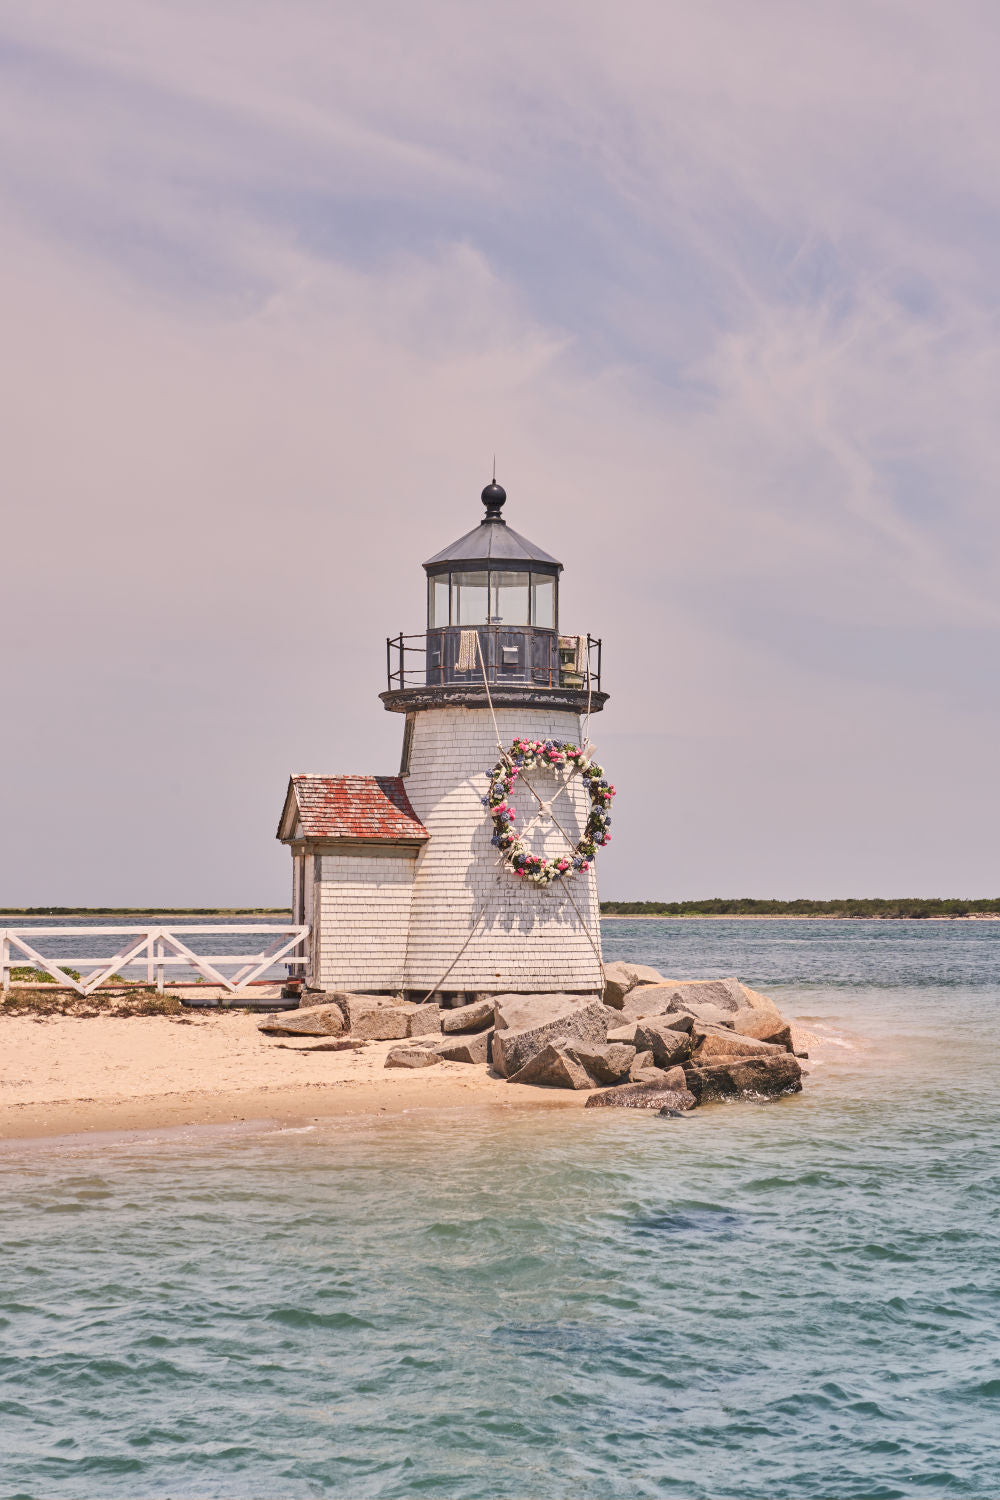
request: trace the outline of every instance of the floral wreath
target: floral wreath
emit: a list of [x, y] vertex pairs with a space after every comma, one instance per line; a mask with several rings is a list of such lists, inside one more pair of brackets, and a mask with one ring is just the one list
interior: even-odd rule
[[[598, 848], [610, 843], [610, 807], [616, 788], [605, 779], [603, 768], [590, 759], [591, 752], [571, 743], [554, 740], [531, 740], [517, 737], [491, 771], [488, 792], [482, 801], [492, 817], [494, 833], [490, 843], [500, 851], [501, 858], [518, 876], [540, 886], [589, 870]], [[590, 811], [583, 834], [567, 855], [554, 861], [530, 852], [514, 830], [516, 810], [509, 800], [521, 772], [541, 768], [560, 769], [570, 767], [581, 775], [590, 797]], [[543, 810], [551, 816], [551, 803], [543, 804], [528, 782], [524, 782]]]

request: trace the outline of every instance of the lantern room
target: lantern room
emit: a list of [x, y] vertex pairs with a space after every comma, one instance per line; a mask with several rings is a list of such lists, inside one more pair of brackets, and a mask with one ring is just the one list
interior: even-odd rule
[[481, 678], [484, 665], [490, 681], [551, 686], [559, 682], [558, 619], [558, 585], [562, 564], [508, 526], [502, 515], [507, 493], [495, 480], [481, 492], [486, 512], [479, 526], [424, 563], [428, 581], [426, 684], [460, 683]]

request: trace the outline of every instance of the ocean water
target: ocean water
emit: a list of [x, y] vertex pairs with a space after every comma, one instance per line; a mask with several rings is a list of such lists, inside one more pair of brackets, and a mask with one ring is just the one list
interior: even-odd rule
[[0, 1496], [434, 1496], [989, 1497], [1000, 1494], [1000, 1088], [997, 1081], [1000, 923], [607, 922], [606, 952], [643, 958], [676, 977], [738, 973], [812, 1028], [849, 1041], [811, 1069], [803, 1095], [765, 1105], [716, 1105], [680, 1121], [612, 1112], [523, 1111], [506, 1106], [284, 1130], [185, 1131], [140, 1137], [6, 1146], [0, 1153]]

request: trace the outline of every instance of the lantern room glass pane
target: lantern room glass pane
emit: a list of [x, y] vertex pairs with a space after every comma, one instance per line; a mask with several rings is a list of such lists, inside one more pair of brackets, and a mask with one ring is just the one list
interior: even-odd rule
[[529, 574], [516, 572], [495, 572], [490, 574], [490, 621], [507, 625], [529, 625]]
[[452, 573], [452, 609], [451, 624], [464, 626], [488, 623], [487, 613], [488, 601], [488, 576], [486, 572]]
[[447, 575], [429, 578], [428, 613], [428, 627], [433, 628], [449, 625], [449, 579]]
[[547, 575], [533, 574], [531, 578], [531, 623], [538, 628], [555, 629], [555, 579]]

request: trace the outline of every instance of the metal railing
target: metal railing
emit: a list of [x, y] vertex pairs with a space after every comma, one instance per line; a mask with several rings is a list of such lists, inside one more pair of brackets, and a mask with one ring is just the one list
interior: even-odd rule
[[[536, 687], [561, 688], [587, 687], [588, 672], [576, 670], [576, 638], [526, 626], [518, 627], [491, 624], [464, 628], [477, 632], [485, 661], [487, 681], [491, 684], [523, 684]], [[423, 633], [399, 634], [386, 640], [387, 683], [389, 691], [422, 686], [473, 684], [482, 680], [482, 666], [477, 659], [474, 669], [459, 671], [456, 664], [462, 627], [438, 627]], [[590, 686], [596, 693], [601, 691], [602, 639], [586, 635], [585, 640]], [[506, 653], [524, 652], [514, 667]]]
[[[5, 992], [10, 989], [12, 960], [26, 959], [30, 965], [51, 975], [56, 982], [87, 996], [126, 967], [144, 967], [145, 979], [122, 979], [125, 984], [153, 986], [163, 994], [165, 969], [172, 967], [194, 968], [202, 977], [232, 993], [256, 981], [275, 965], [307, 965], [308, 959], [300, 950], [311, 929], [307, 926], [290, 924], [240, 925], [200, 925], [128, 927], [90, 926], [0, 928], [0, 987]], [[183, 941], [179, 934], [226, 935], [279, 934], [267, 947], [255, 953], [199, 954]], [[38, 939], [112, 937], [127, 938], [112, 957], [66, 953], [46, 956], [35, 944]], [[92, 971], [77, 978], [67, 970], [69, 966], [93, 966]], [[226, 975], [218, 968], [220, 964], [239, 966], [235, 974]]]

